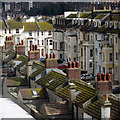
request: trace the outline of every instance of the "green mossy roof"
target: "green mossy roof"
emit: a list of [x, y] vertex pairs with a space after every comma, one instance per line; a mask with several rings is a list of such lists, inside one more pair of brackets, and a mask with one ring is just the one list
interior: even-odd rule
[[10, 29], [12, 29], [17, 28], [15, 29], [19, 28], [23, 28], [23, 26], [21, 22], [11, 19], [12, 20], [6, 20], [7, 24], [8, 25]]
[[87, 13], [80, 13], [80, 18], [86, 18], [92, 13], [89, 12]]
[[[30, 100], [39, 99], [43, 99], [47, 98], [46, 94], [43, 88], [33, 88], [29, 89], [21, 89], [20, 92], [22, 96], [22, 99], [25, 100]], [[34, 96], [32, 92], [34, 90], [37, 92], [38, 96]]]
[[[101, 109], [102, 103], [101, 105], [102, 101], [101, 100], [97, 100], [87, 106], [85, 109], [85, 112], [94, 117], [94, 118], [101, 119]], [[109, 100], [112, 105], [111, 108], [111, 119], [114, 120], [118, 120], [120, 117], [120, 101], [114, 99], [109, 97]]]
[[[36, 81], [36, 83], [41, 85], [45, 86], [54, 91], [57, 87], [66, 82], [67, 77], [65, 76], [67, 75], [64, 75], [55, 71], [52, 71], [50, 72], [43, 77]], [[53, 81], [49, 83], [49, 81], [51, 81], [52, 79]]]
[[45, 70], [45, 65], [37, 64], [35, 65], [33, 65], [33, 69], [36, 68], [37, 68], [37, 70], [33, 72], [30, 76], [32, 78], [36, 77], [38, 75], [43, 71]]
[[5, 23], [3, 22], [5, 21], [0, 21], [0, 29], [5, 29], [6, 27]]
[[[7, 58], [4, 59], [4, 63], [7, 63], [10, 61], [15, 57], [15, 51], [12, 50], [7, 50], [7, 52], [6, 52], [6, 56], [8, 56]], [[9, 56], [8, 55], [9, 55]]]
[[77, 14], [70, 14], [70, 15], [66, 17], [68, 18], [76, 18], [77, 16]]
[[53, 25], [47, 22], [38, 22], [38, 24], [40, 28], [41, 31], [53, 31], [54, 29]]
[[6, 80], [8, 88], [9, 87], [22, 86], [26, 86], [27, 85], [27, 81], [26, 78], [16, 77], [12, 77]]
[[24, 30], [25, 31], [39, 31], [39, 29], [36, 23], [34, 22], [23, 22]]
[[107, 15], [105, 14], [101, 14], [96, 17], [94, 18], [97, 19], [101, 19]]
[[[92, 88], [87, 85], [84, 85], [83, 83], [76, 81], [74, 83], [76, 86], [76, 91], [80, 91], [82, 93], [79, 93], [76, 97], [76, 101], [75, 99], [76, 104], [78, 104], [81, 108], [84, 102], [85, 102], [95, 95], [95, 89]], [[65, 86], [65, 87], [61, 89], [61, 90], [57, 92], [57, 95], [67, 100], [68, 100], [68, 86]]]
[[[15, 59], [15, 61], [22, 61], [18, 66], [17, 64], [16, 69], [18, 69], [18, 70], [23, 66], [26, 64], [27, 64], [28, 60], [28, 57], [24, 56], [25, 55], [20, 55], [19, 57]], [[13, 60], [13, 61], [14, 61], [14, 60]]]

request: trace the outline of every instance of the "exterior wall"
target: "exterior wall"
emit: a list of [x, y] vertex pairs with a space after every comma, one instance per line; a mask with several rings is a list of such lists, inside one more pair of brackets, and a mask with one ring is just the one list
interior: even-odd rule
[[83, 116], [85, 116], [82, 118], [87, 119], [93, 120], [92, 119], [92, 117], [86, 113], [85, 112]]

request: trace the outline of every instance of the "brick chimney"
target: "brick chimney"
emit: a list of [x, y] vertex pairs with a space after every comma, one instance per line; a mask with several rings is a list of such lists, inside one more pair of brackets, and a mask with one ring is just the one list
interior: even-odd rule
[[6, 35], [5, 47], [5, 49], [13, 49], [13, 46], [14, 44], [12, 40], [12, 36], [8, 37]]
[[25, 55], [25, 48], [23, 40], [22, 39], [21, 43], [17, 44], [16, 47], [16, 54], [23, 55]]
[[40, 58], [40, 54], [37, 48], [37, 45], [31, 45], [30, 47], [30, 51], [28, 53], [29, 60], [39, 60]]
[[69, 92], [68, 90], [69, 94], [68, 92], [69, 96], [69, 105], [72, 111], [72, 104], [73, 102], [76, 98], [75, 91], [76, 93], [76, 87], [74, 83], [69, 83]]
[[[46, 56], [46, 65], [45, 63], [46, 67], [47, 68], [57, 68], [57, 63], [56, 54], [55, 53], [48, 55], [47, 53]], [[50, 57], [49, 58], [49, 56], [50, 56]]]
[[103, 72], [102, 74], [98, 73], [97, 76], [96, 90], [96, 94], [98, 95], [98, 98], [102, 98], [102, 100], [106, 99], [103, 97], [106, 95], [108, 95], [112, 93], [112, 81], [110, 79], [110, 74], [108, 73], [106, 73], [106, 76]]
[[109, 120], [110, 119], [111, 105], [110, 101], [108, 99], [108, 95], [105, 95], [105, 102], [102, 104], [101, 109], [101, 118], [107, 120], [105, 119]]
[[80, 81], [81, 79], [81, 71], [79, 67], [79, 62], [71, 62], [73, 63], [69, 62], [68, 63], [67, 76], [69, 82], [73, 82], [75, 80]]

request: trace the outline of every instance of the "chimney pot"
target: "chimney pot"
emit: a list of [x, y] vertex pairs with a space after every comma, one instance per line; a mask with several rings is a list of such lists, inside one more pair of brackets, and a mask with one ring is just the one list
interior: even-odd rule
[[51, 53], [50, 55], [50, 59], [54, 58], [53, 57]]
[[76, 68], [79, 68], [79, 62], [76, 62]]
[[101, 79], [101, 74], [99, 72], [97, 75], [97, 81], [100, 81]]
[[111, 81], [110, 76], [111, 78], [110, 73], [107, 72], [106, 75], [106, 80]]
[[75, 62], [72, 62], [72, 68], [75, 68]]
[[32, 45], [30, 45], [30, 51], [32, 51]]
[[73, 67], [71, 66], [71, 62], [68, 62], [68, 68], [69, 68]]
[[23, 46], [24, 44], [23, 39], [21, 42]]
[[49, 59], [48, 52], [46, 55], [46, 59]]
[[54, 52], [53, 54], [53, 58], [55, 59], [56, 58], [56, 54]]
[[103, 72], [101, 75], [103, 81], [106, 81], [106, 76]]

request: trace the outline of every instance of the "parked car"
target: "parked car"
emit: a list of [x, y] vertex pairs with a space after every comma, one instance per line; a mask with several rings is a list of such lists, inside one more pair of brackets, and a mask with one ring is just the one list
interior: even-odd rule
[[120, 87], [117, 87], [113, 89], [112, 93], [115, 94], [120, 94]]
[[64, 69], [68, 68], [68, 66], [63, 64], [58, 64], [58, 69]]

